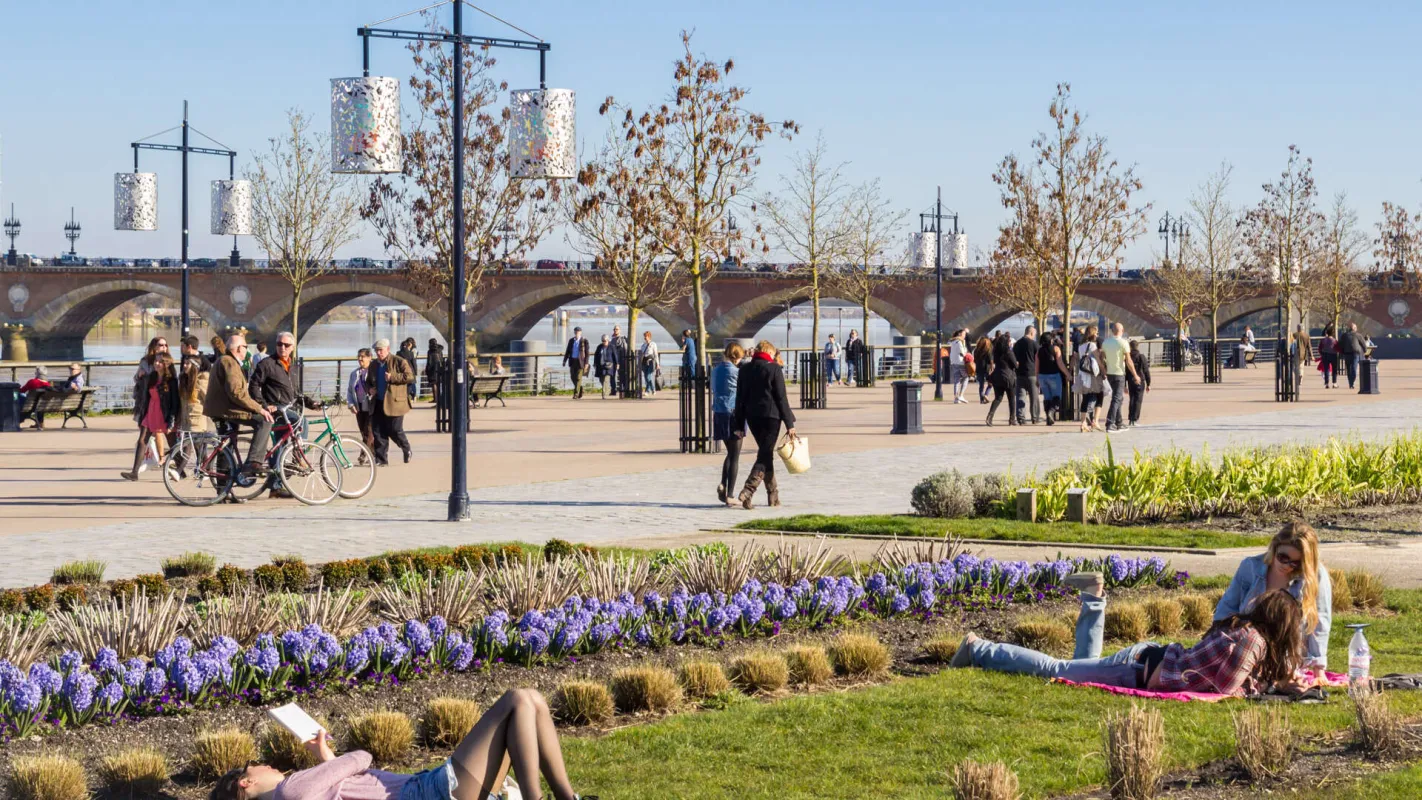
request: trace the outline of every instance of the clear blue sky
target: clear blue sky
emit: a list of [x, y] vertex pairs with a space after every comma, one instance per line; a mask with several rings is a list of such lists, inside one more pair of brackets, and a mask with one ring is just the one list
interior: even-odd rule
[[[833, 157], [848, 162], [852, 180], [880, 177], [894, 203], [918, 212], [931, 202], [938, 183], [976, 246], [990, 243], [1002, 214], [990, 176], [997, 161], [1043, 128], [1055, 82], [1069, 80], [1093, 130], [1106, 134], [1118, 159], [1137, 164], [1153, 209], [1150, 232], [1130, 253], [1138, 266], [1160, 247], [1153, 226], [1161, 211], [1183, 211], [1188, 191], [1225, 159], [1235, 164], [1235, 200], [1253, 204], [1260, 183], [1279, 173], [1291, 142], [1313, 158], [1322, 195], [1345, 189], [1369, 226], [1384, 198], [1416, 208], [1422, 200], [1417, 42], [1422, 33], [1422, 11], [1410, 3], [1221, 2], [1174, 4], [1103, 2], [745, 2], [488, 2], [487, 8], [551, 42], [549, 85], [578, 91], [580, 140], [596, 145], [605, 128], [595, 109], [608, 93], [639, 106], [662, 98], [682, 28], [696, 29], [696, 49], [718, 59], [734, 57], [736, 79], [751, 89], [750, 107], [802, 123], [806, 140], [769, 148], [759, 187], [772, 188], [790, 153], [822, 129]], [[280, 130], [286, 108], [304, 108], [323, 126], [328, 118], [328, 78], [360, 74], [358, 26], [423, 5], [425, 0], [248, 0], [223, 3], [146, 0], [66, 3], [9, 1], [0, 42], [0, 122], [4, 153], [3, 209], [13, 202], [25, 228], [18, 249], [48, 255], [66, 249], [61, 228], [73, 204], [84, 230], [82, 254], [177, 255], [179, 166], [177, 154], [145, 153], [144, 167], [160, 173], [160, 230], [151, 234], [112, 231], [112, 173], [131, 168], [131, 141], [179, 123], [183, 98], [191, 100], [193, 125], [248, 156]], [[193, 256], [225, 256], [231, 239], [208, 236], [208, 181], [227, 174], [223, 158], [193, 158]], [[506, 50], [497, 70], [514, 87], [536, 85], [536, 57]], [[397, 42], [374, 43], [372, 74], [409, 75], [409, 57]], [[560, 232], [539, 249], [541, 255], [572, 255]], [[369, 235], [344, 255], [380, 255], [378, 243]], [[473, 29], [497, 35], [510, 32], [470, 11]], [[244, 254], [257, 255], [253, 241], [242, 239]]]

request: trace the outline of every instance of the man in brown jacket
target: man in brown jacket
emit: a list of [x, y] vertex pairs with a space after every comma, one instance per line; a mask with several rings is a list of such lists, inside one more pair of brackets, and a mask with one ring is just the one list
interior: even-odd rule
[[378, 466], [387, 466], [389, 441], [393, 439], [403, 452], [405, 463], [409, 462], [412, 454], [409, 442], [403, 430], [403, 416], [411, 410], [408, 388], [414, 379], [413, 371], [406, 360], [391, 353], [389, 339], [380, 339], [374, 343], [375, 358], [367, 371], [366, 383], [372, 390], [373, 455]]
[[243, 472], [249, 475], [263, 473], [273, 425], [273, 416], [251, 397], [242, 364], [247, 352], [247, 344], [243, 335], [235, 334], [227, 338], [227, 350], [212, 367], [206, 396], [203, 403], [203, 413], [208, 417], [254, 428], [253, 440]]

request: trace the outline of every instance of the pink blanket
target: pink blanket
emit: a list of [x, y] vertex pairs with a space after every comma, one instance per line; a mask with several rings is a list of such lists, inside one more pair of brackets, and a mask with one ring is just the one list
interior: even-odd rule
[[[1094, 688], [1116, 694], [1147, 699], [1172, 700], [1182, 702], [1196, 701], [1209, 702], [1217, 702], [1232, 698], [1232, 695], [1203, 692], [1164, 692], [1115, 686], [1097, 683], [1079, 683], [1059, 678], [1052, 681], [1063, 685]], [[1313, 679], [1314, 684], [1329, 687], [1347, 687], [1347, 676], [1339, 673], [1326, 672], [1320, 677], [1315, 672], [1304, 672], [1303, 677]]]

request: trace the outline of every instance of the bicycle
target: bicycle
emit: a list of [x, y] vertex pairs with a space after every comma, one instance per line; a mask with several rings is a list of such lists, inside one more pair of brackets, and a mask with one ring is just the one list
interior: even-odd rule
[[303, 400], [298, 398], [276, 411], [277, 426], [273, 432], [275, 440], [268, 452], [267, 462], [270, 470], [265, 477], [242, 474], [236, 425], [225, 435], [207, 433], [182, 435], [179, 445], [170, 450], [161, 467], [165, 488], [176, 501], [190, 506], [209, 506], [230, 497], [239, 502], [254, 498], [263, 491], [276, 486], [276, 481], [297, 500], [308, 505], [324, 505], [340, 495], [345, 471], [331, 449], [297, 437], [295, 426], [287, 421], [286, 412]]
[[[322, 431], [311, 440], [316, 445], [326, 445], [347, 475], [338, 494], [343, 498], [352, 499], [362, 497], [373, 488], [377, 472], [373, 454], [364, 442], [341, 436], [330, 414], [329, 406], [322, 406], [320, 418], [310, 420], [311, 426], [322, 425]], [[351, 487], [350, 477], [356, 478], [356, 485]], [[348, 447], [353, 453], [347, 452]]]

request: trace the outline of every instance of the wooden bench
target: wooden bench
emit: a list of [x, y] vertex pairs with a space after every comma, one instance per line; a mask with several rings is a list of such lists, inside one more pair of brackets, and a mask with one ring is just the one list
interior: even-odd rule
[[470, 381], [469, 392], [473, 407], [478, 407], [479, 396], [484, 395], [484, 405], [486, 408], [490, 400], [498, 399], [503, 407], [507, 406], [501, 395], [507, 382], [511, 376], [507, 375], [490, 375], [488, 376], [473, 376]]
[[20, 412], [21, 419], [34, 419], [37, 427], [41, 425], [44, 415], [51, 413], [63, 413], [64, 419], [61, 428], [67, 427], [68, 420], [78, 418], [84, 428], [87, 428], [86, 416], [89, 399], [97, 390], [90, 388], [85, 388], [76, 392], [53, 389], [36, 390], [28, 393]]
[[1255, 362], [1259, 351], [1257, 350], [1248, 350], [1244, 351], [1245, 363], [1247, 365], [1257, 368], [1257, 364]]

